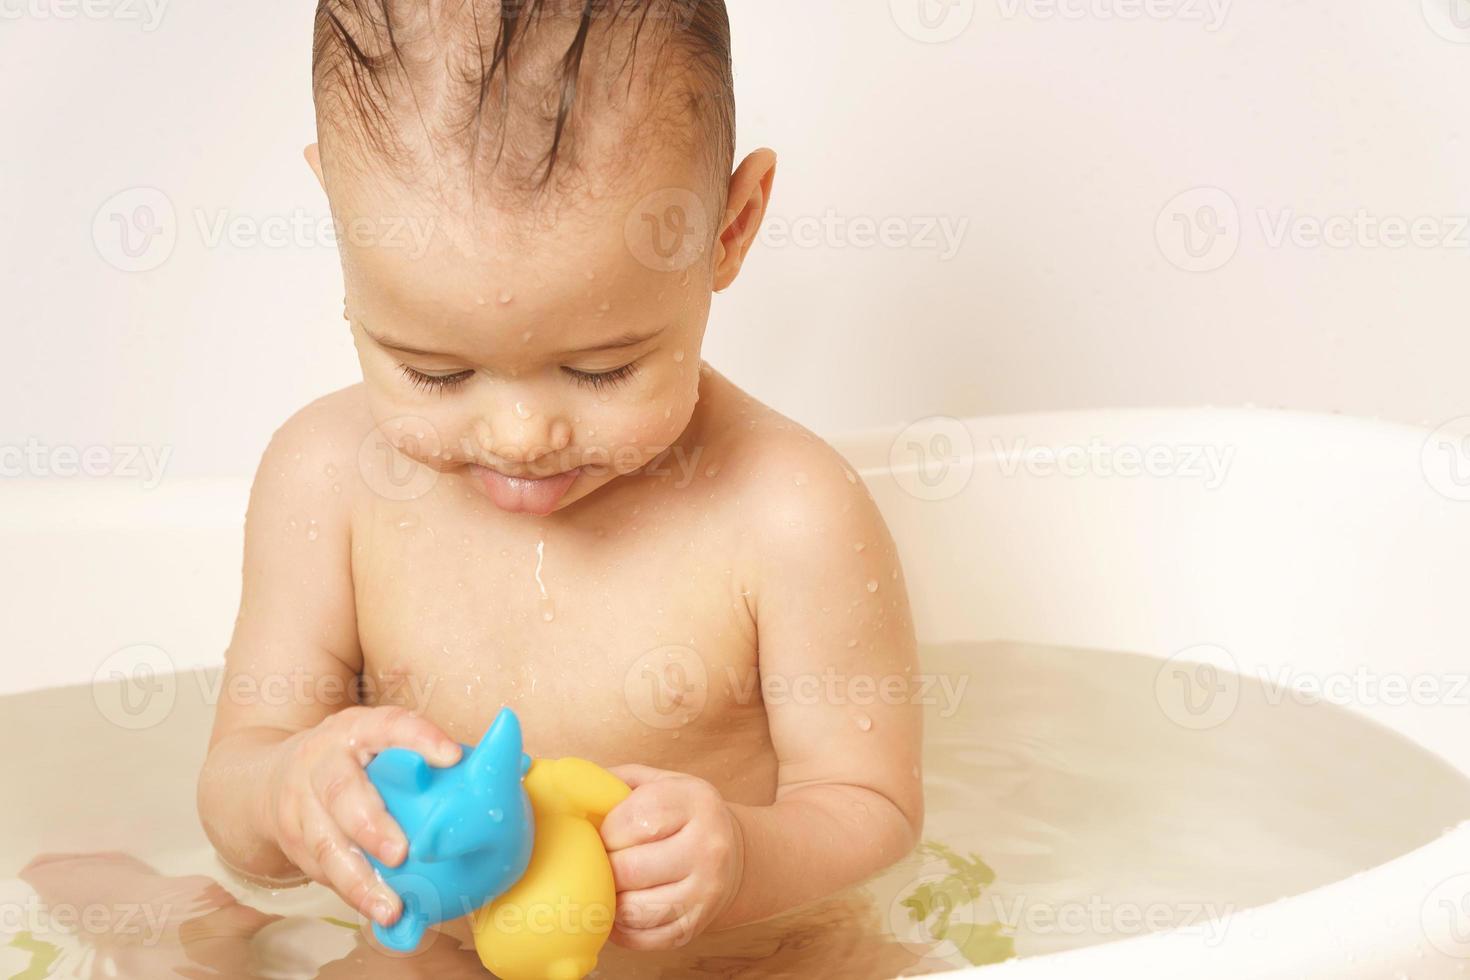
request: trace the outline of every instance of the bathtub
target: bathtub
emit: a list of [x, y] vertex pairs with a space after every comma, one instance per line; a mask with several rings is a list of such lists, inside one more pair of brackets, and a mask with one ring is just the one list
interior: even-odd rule
[[[922, 643], [1003, 640], [1136, 652], [1188, 662], [1227, 656], [1231, 668], [1248, 674], [1290, 666], [1295, 676], [1386, 675], [1445, 679], [1470, 668], [1466, 637], [1470, 623], [1470, 461], [1454, 456], [1467, 445], [1414, 428], [1338, 417], [1266, 411], [1201, 409], [1047, 414], [964, 420], [941, 418], [833, 439], [868, 484], [899, 543]], [[181, 678], [221, 662], [238, 601], [242, 522], [248, 487], [232, 483], [165, 481], [159, 488], [61, 481], [5, 485], [0, 527], [9, 560], [0, 564], [0, 586], [11, 603], [8, 649], [16, 653], [0, 694], [80, 684], [140, 662]], [[995, 977], [1331, 977], [1455, 976], [1470, 968], [1470, 827], [1462, 827], [1415, 851], [1343, 881], [1232, 916], [1222, 940], [1189, 930], [1152, 933], [1089, 948], [983, 968]], [[29, 848], [56, 843], [79, 849], [97, 822], [127, 826], [142, 854], [170, 838], [168, 827], [147, 828], [147, 811], [100, 814], [59, 802], [0, 815], [0, 841]], [[1351, 706], [1470, 775], [1470, 708], [1385, 696]], [[159, 763], [197, 768], [204, 745], [168, 743], [165, 726], [155, 726], [152, 747], [129, 751], [119, 768]], [[151, 806], [193, 807], [191, 778]], [[47, 765], [77, 764], [64, 740], [53, 741]], [[207, 725], [203, 703], [189, 702], [178, 723]], [[36, 724], [48, 710], [38, 693]]]

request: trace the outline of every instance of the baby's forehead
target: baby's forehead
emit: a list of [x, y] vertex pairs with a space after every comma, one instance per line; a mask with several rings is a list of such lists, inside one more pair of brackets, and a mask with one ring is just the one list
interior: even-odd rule
[[[660, 292], [683, 281], [682, 273], [713, 244], [710, 224], [682, 229], [702, 240], [690, 243], [689, 261], [677, 266], [665, 263], [649, 246], [647, 214], [661, 222], [666, 220], [665, 191], [640, 195], [639, 185], [619, 195], [563, 201], [543, 200], [529, 211], [483, 206], [476, 212], [448, 205], [404, 187], [372, 192], [382, 181], [339, 189], [332, 202], [349, 295], [393, 309], [439, 307], [447, 314], [477, 306], [529, 306], [531, 297], [569, 296], [584, 300], [573, 304], [593, 311], [605, 302], [625, 310], [627, 303], [656, 298]], [[688, 190], [675, 190], [678, 206], [707, 213], [706, 207]]]

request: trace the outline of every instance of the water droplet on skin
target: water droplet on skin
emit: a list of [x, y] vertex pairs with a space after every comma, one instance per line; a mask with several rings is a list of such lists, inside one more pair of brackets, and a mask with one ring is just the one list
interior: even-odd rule
[[595, 280], [596, 276], [595, 272], [591, 270], [587, 270], [584, 274], [585, 278], [589, 281]]
[[856, 638], [850, 638], [846, 646], [850, 649], [856, 647], [858, 642]]
[[327, 463], [324, 468], [325, 475], [329, 477], [334, 477], [337, 473], [337, 467], [331, 463]]
[[803, 473], [797, 473], [794, 479], [795, 486], [801, 487], [807, 485], [808, 481], [808, 477]]
[[509, 304], [513, 299], [513, 293], [508, 289], [502, 289], [499, 293], [497, 298], [499, 303], [503, 305]]
[[533, 337], [533, 332], [528, 330], [528, 331], [523, 332], [521, 339], [523, 343], [528, 343]]
[[676, 363], [682, 363], [685, 358], [685, 353], [683, 350], [679, 350], [674, 353], [673, 358]]
[[397, 431], [401, 431], [404, 427], [404, 423], [400, 420], [398, 420], [394, 422], [393, 428]]
[[297, 527], [297, 521], [293, 518], [288, 520], [288, 530], [294, 531]]
[[611, 303], [609, 301], [605, 301], [600, 304], [599, 308], [599, 312], [604, 313], [610, 311], [611, 307]]
[[855, 542], [853, 547], [856, 552], [862, 552], [866, 547], [865, 543], [859, 542]]
[[307, 537], [309, 541], [314, 541], [318, 539], [319, 535], [319, 530], [317, 521], [313, 520], [310, 521], [308, 526]]
[[333, 494], [339, 494], [342, 488], [340, 484], [333, 484], [332, 488]]
[[855, 474], [850, 470], [844, 470], [848, 482], [852, 484], [856, 484], [857, 478]]
[[406, 518], [399, 521], [396, 526], [401, 531], [405, 531], [413, 529], [417, 525], [417, 521], [412, 518]]
[[720, 471], [720, 464], [713, 464], [706, 469], [705, 474], [707, 477], [714, 478]]
[[528, 408], [521, 402], [517, 402], [514, 407], [514, 411], [517, 417], [522, 420], [528, 420], [533, 417], [534, 412]]
[[550, 622], [554, 620], [555, 616], [555, 612], [554, 601], [548, 597], [543, 597], [540, 602], [541, 617], [544, 622]]
[[664, 414], [664, 419], [670, 419], [672, 412], [672, 407], [666, 407]]
[[482, 306], [486, 304], [486, 300], [484, 296], [476, 295], [475, 301], [477, 305]]
[[871, 730], [873, 726], [872, 719], [865, 713], [859, 711], [854, 718], [854, 722], [857, 728], [861, 731], [866, 732]]
[[875, 593], [878, 589], [879, 585], [876, 580], [869, 580], [866, 587], [870, 593]]

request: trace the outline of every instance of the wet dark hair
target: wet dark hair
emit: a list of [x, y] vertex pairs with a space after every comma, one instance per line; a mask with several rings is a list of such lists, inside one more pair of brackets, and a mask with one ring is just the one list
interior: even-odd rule
[[[662, 133], [682, 134], [689, 147], [706, 155], [721, 188], [733, 165], [735, 125], [730, 29], [724, 0], [318, 0], [315, 16], [312, 73], [319, 129], [344, 128], [355, 138], [347, 152], [359, 165], [380, 161], [401, 177], [412, 171], [417, 156], [397, 122], [410, 111], [416, 116], [433, 154], [453, 150], [465, 155], [472, 176], [485, 163], [494, 172], [510, 157], [515, 174], [499, 174], [501, 180], [534, 191], [545, 189], [561, 161], [575, 167], [580, 113], [597, 111], [584, 105], [595, 86], [587, 75], [595, 38], [604, 37], [608, 51], [596, 65], [627, 81], [626, 95], [632, 93], [640, 50], [653, 59], [642, 80], [650, 98], [635, 141], [624, 147], [629, 165], [643, 151], [652, 126]], [[539, 49], [540, 64], [527, 64], [528, 43]], [[621, 64], [611, 54], [615, 41], [623, 46]], [[486, 129], [493, 131], [493, 145], [480, 140]], [[493, 32], [482, 21], [494, 18]]]

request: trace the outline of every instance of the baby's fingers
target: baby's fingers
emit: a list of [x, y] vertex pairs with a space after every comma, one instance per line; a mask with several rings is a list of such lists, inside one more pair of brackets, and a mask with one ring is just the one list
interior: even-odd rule
[[361, 913], [385, 926], [396, 920], [400, 910], [400, 900], [388, 885], [377, 877], [367, 860], [354, 849], [327, 812], [319, 806], [309, 808], [305, 822], [305, 838], [318, 873], [313, 877], [331, 887], [350, 905]]
[[349, 840], [391, 867], [398, 865], [407, 852], [407, 838], [388, 812], [380, 796], [361, 768], [346, 759], [312, 773], [312, 791], [330, 818]]
[[688, 808], [677, 792], [664, 791], [658, 788], [671, 784], [661, 782], [638, 787], [604, 818], [600, 832], [605, 847], [611, 852], [663, 839], [676, 833], [689, 821]]
[[452, 765], [460, 759], [461, 745], [447, 736], [438, 726], [424, 718], [400, 706], [366, 708], [354, 719], [349, 742], [356, 750], [359, 761], [366, 765], [366, 757], [380, 753], [390, 747], [399, 747], [418, 752], [432, 765], [443, 767]]
[[638, 890], [680, 881], [689, 874], [691, 862], [681, 847], [676, 845], [674, 840], [668, 839], [609, 852], [609, 860], [618, 892]]

